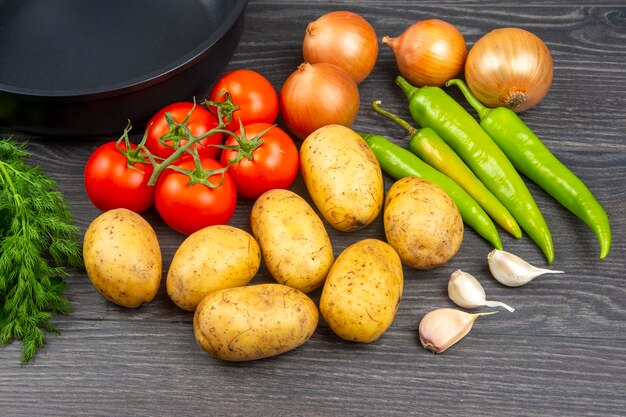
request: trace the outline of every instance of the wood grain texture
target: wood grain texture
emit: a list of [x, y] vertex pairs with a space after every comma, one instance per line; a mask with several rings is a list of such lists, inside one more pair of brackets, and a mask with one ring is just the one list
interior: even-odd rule
[[[493, 28], [508, 26], [524, 27], [540, 36], [551, 50], [555, 65], [554, 83], [543, 103], [523, 114], [523, 119], [564, 163], [582, 178], [607, 209], [615, 236], [609, 258], [599, 261], [597, 240], [586, 226], [532, 183], [527, 183], [552, 230], [556, 249], [554, 268], [567, 271], [562, 275], [547, 275], [517, 290], [503, 287], [490, 277], [486, 262], [489, 244], [467, 228], [461, 250], [449, 264], [431, 271], [405, 270], [405, 291], [396, 319], [387, 334], [370, 346], [340, 341], [322, 321], [309, 343], [285, 355], [251, 363], [233, 364], [216, 361], [200, 350], [193, 337], [192, 315], [177, 308], [168, 298], [163, 284], [154, 302], [136, 310], [125, 310], [101, 299], [83, 271], [71, 270], [67, 293], [74, 312], [54, 320], [62, 335], [48, 337], [45, 350], [30, 364], [20, 367], [20, 343], [0, 348], [0, 416], [160, 416], [164, 415], [345, 416], [470, 415], [493, 416], [622, 416], [626, 409], [626, 291], [623, 279], [626, 266], [626, 98], [626, 7], [621, 1], [519, 2], [374, 0], [340, 1], [250, 0], [242, 41], [227, 70], [246, 67], [263, 73], [277, 89], [302, 60], [300, 47], [306, 23], [331, 10], [350, 9], [369, 19], [379, 35], [397, 36], [414, 21], [435, 17], [452, 22], [464, 33], [469, 46]], [[434, 355], [420, 348], [416, 329], [423, 314], [435, 308], [452, 306], [446, 295], [447, 277], [459, 267], [474, 274], [484, 286], [488, 297], [514, 306], [517, 310], [479, 318], [468, 337], [442, 355]], [[111, 137], [73, 139], [37, 137], [0, 125], [0, 135], [26, 141], [33, 158], [57, 182], [69, 201], [76, 223], [83, 231], [99, 213], [90, 203], [83, 188], [82, 170], [91, 151]], [[373, 74], [360, 85], [361, 106], [354, 130], [381, 134], [404, 146], [408, 140], [403, 131], [371, 110], [370, 103], [381, 98], [385, 107], [409, 119], [405, 98], [393, 82], [397, 72], [392, 52], [382, 44]], [[144, 215], [157, 231], [163, 253], [165, 272], [184, 237], [170, 230], [152, 209]], [[336, 255], [353, 242], [368, 237], [383, 238], [381, 216], [369, 228], [349, 234], [329, 230]], [[518, 241], [501, 232], [505, 248], [540, 266], [546, 265], [540, 251], [526, 236]], [[249, 231], [250, 202], [241, 199], [231, 224]], [[272, 282], [263, 266], [252, 283]], [[300, 177], [292, 189], [310, 200]], [[197, 95], [206, 96], [212, 84]], [[310, 295], [318, 303], [319, 290]], [[393, 181], [385, 176], [387, 190]]]

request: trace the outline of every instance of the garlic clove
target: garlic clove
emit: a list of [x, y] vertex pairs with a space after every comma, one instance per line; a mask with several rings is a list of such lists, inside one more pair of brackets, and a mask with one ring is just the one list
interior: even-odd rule
[[472, 275], [461, 270], [456, 270], [451, 275], [448, 284], [448, 294], [451, 300], [460, 307], [467, 308], [474, 308], [482, 306], [495, 307], [502, 307], [513, 313], [513, 308], [501, 302], [495, 301], [487, 301], [484, 289], [477, 279]]
[[448, 294], [450, 299], [456, 304], [464, 308], [474, 308], [482, 305], [486, 297], [484, 289], [474, 276], [461, 270], [456, 270], [450, 276], [448, 284]]
[[480, 313], [472, 314], [459, 310], [448, 308], [441, 308], [427, 313], [422, 319], [419, 326], [419, 336], [421, 344], [423, 347], [435, 353], [441, 353], [462, 339], [471, 329], [476, 319], [480, 316], [493, 314], [497, 312]]
[[495, 249], [488, 254], [488, 262], [490, 270], [495, 279], [504, 285], [511, 287], [516, 287], [524, 285], [541, 275], [551, 273], [564, 273], [564, 271], [546, 269], [535, 267], [521, 258], [509, 252]]

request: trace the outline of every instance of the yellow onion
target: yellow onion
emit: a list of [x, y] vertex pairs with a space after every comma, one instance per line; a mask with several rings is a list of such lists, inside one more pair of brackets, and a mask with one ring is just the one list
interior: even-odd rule
[[354, 79], [357, 84], [363, 81], [372, 71], [378, 57], [378, 44], [376, 32], [369, 22], [361, 16], [355, 13], [347, 11], [335, 11], [323, 15], [313, 22], [309, 23], [306, 30], [302, 48], [305, 61], [311, 63], [331, 63], [339, 66], [348, 72]]
[[553, 62], [548, 48], [540, 38], [528, 31], [517, 28], [501, 28], [492, 31], [479, 39], [471, 49], [468, 55], [465, 68], [465, 77], [468, 85], [473, 94], [484, 104], [489, 107], [505, 106], [516, 112], [522, 112], [535, 106], [545, 97], [553, 81]]
[[382, 42], [391, 48], [395, 56], [398, 68], [402, 76], [416, 86], [443, 86], [445, 82], [462, 72], [467, 54], [467, 47], [463, 35], [453, 24], [437, 19], [430, 19], [415, 23], [409, 27], [397, 38], [383, 37]]
[[291, 132], [300, 139], [304, 139], [311, 133], [321, 127], [330, 124], [339, 124], [345, 126], [350, 126], [358, 113], [360, 101], [358, 86], [352, 77], [343, 69], [333, 64], [325, 63], [312, 64], [305, 62], [298, 67], [286, 80], [280, 92], [280, 110], [284, 123]]

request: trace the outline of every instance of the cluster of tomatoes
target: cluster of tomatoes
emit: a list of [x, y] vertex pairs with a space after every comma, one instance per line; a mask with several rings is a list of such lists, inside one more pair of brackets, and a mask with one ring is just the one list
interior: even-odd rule
[[299, 152], [290, 136], [274, 124], [279, 112], [277, 93], [269, 81], [256, 71], [241, 69], [223, 75], [216, 83], [204, 105], [188, 102], [179, 102], [168, 105], [156, 113], [147, 124], [141, 144], [130, 143], [127, 129], [119, 140], [106, 143], [97, 148], [88, 159], [84, 173], [85, 189], [92, 203], [102, 211], [118, 208], [126, 208], [141, 213], [154, 205], [162, 218], [170, 227], [186, 235], [207, 226], [228, 223], [235, 210], [238, 195], [250, 199], [255, 199], [268, 190], [276, 188], [288, 188], [296, 178], [299, 167]]

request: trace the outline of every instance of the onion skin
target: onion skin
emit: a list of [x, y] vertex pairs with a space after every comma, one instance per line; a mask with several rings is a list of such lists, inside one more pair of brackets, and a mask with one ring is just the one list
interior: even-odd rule
[[540, 38], [528, 31], [517, 28], [501, 28], [492, 31], [480, 38], [470, 50], [467, 59], [465, 69], [465, 78], [470, 89], [478, 100], [488, 107], [494, 107], [505, 106], [518, 113], [530, 109], [539, 103], [546, 95], [553, 81], [553, 62], [548, 48]]
[[286, 126], [298, 139], [303, 140], [312, 132], [323, 126], [331, 124], [337, 124], [349, 127], [356, 117], [359, 109], [360, 101], [358, 86], [351, 76], [341, 68], [333, 64], [325, 63], [312, 64], [305, 62], [298, 67], [287, 79], [281, 89], [279, 101], [281, 115]]
[[463, 71], [467, 54], [467, 47], [463, 35], [453, 24], [437, 19], [431, 19], [418, 22], [410, 26], [397, 38], [383, 37], [382, 42], [391, 48], [395, 56], [397, 65], [401, 75], [416, 87], [429, 86], [443, 86], [449, 79], [454, 78]]
[[334, 11], [319, 17], [316, 21], [309, 23], [306, 30], [302, 48], [304, 60], [312, 64], [325, 62], [334, 64], [342, 68], [350, 74], [358, 85], [373, 71], [378, 55], [378, 42], [376, 32], [370, 23], [363, 17], [355, 13], [347, 11]]

